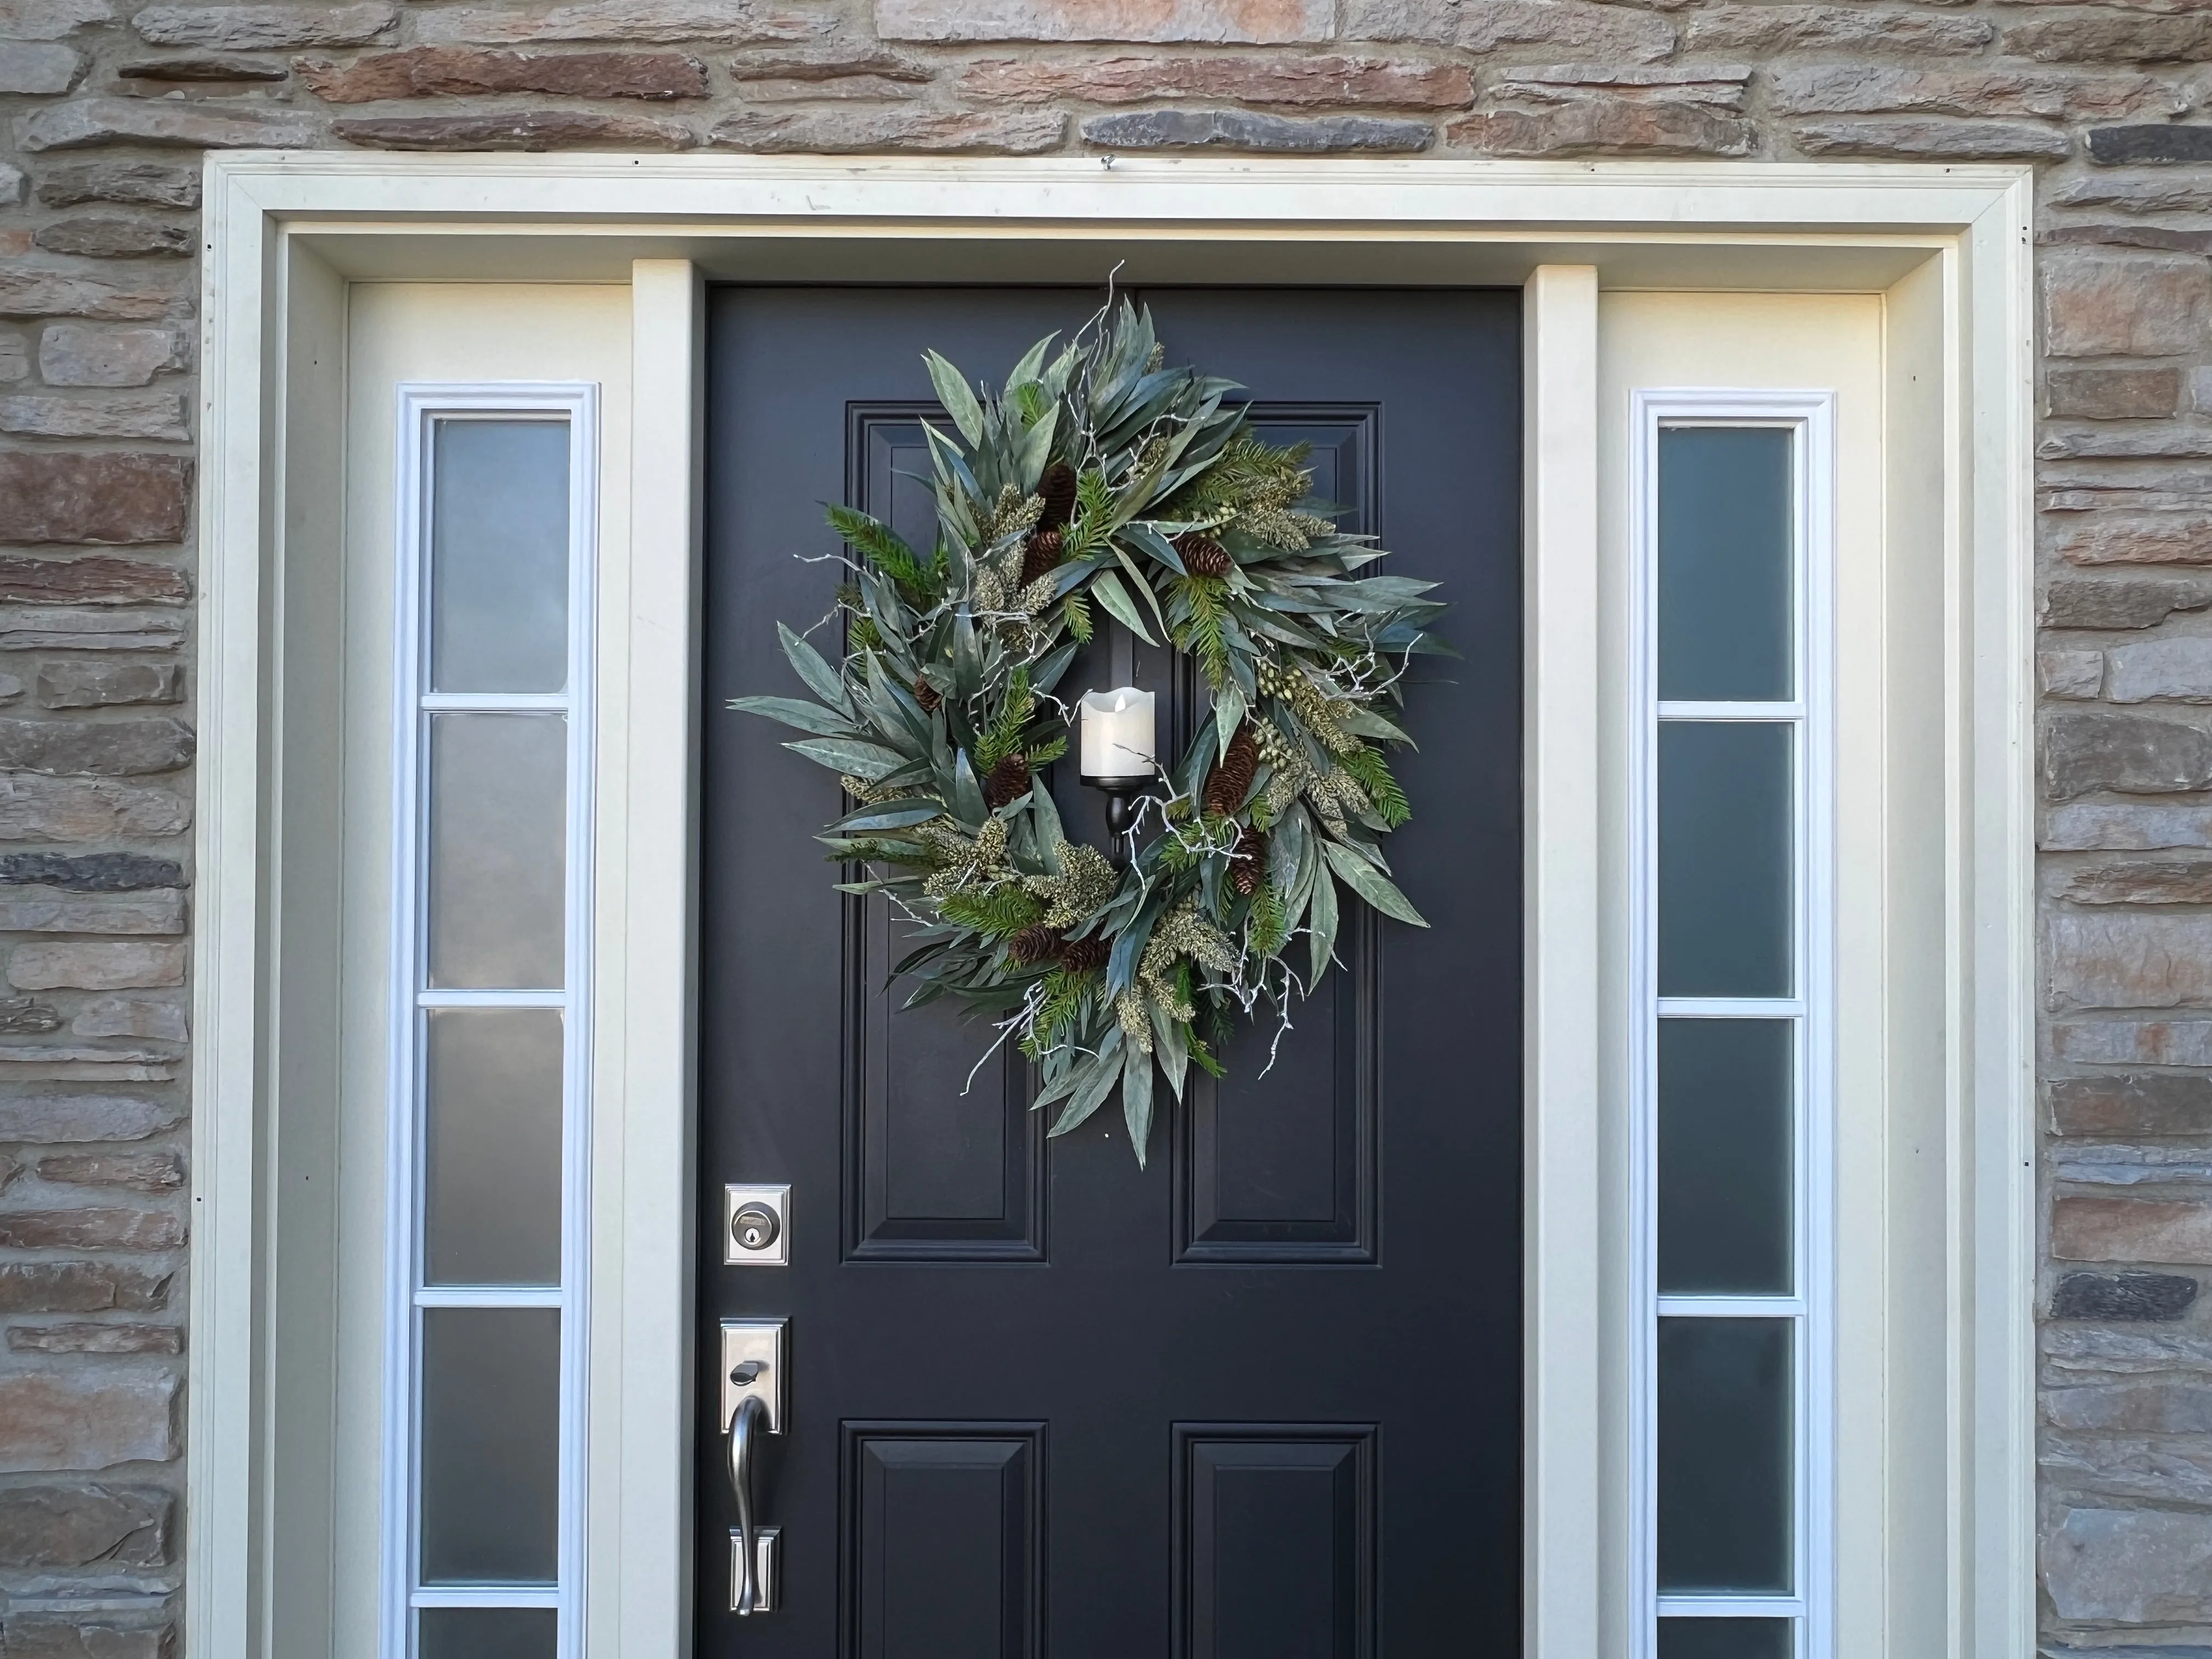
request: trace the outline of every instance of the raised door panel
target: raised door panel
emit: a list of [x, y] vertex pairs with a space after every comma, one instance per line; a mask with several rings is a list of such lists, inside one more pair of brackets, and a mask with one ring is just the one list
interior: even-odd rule
[[[902, 1009], [904, 986], [885, 984], [908, 945], [887, 904], [854, 900], [848, 905], [843, 980], [848, 1060], [848, 1257], [854, 1260], [1033, 1261], [1043, 1255], [1043, 1133], [1028, 1107], [1031, 1086], [1028, 1064], [1010, 1043], [988, 1053], [993, 1035], [987, 1025], [963, 1019], [948, 1006]], [[871, 403], [847, 409], [848, 501], [886, 521], [919, 550], [933, 547], [936, 534], [921, 420], [940, 414], [935, 404]]]
[[847, 1653], [855, 1659], [1031, 1659], [1041, 1650], [1042, 1425], [957, 1425], [881, 1423], [847, 1425]]

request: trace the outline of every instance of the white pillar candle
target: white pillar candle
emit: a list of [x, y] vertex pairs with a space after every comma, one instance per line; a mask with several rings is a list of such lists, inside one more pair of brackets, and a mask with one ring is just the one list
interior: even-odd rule
[[1081, 775], [1086, 779], [1150, 778], [1153, 774], [1155, 753], [1154, 694], [1128, 686], [1111, 690], [1087, 692], [1081, 700]]

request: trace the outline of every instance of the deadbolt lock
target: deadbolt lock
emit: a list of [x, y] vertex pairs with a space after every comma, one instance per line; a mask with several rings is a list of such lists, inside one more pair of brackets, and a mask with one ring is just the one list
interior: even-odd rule
[[787, 1184], [731, 1184], [725, 1187], [725, 1266], [781, 1266], [788, 1264], [791, 1188]]

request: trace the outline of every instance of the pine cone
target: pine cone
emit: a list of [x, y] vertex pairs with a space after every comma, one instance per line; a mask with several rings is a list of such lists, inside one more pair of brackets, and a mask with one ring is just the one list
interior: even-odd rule
[[1234, 567], [1234, 561], [1225, 548], [1218, 541], [1193, 533], [1178, 538], [1175, 544], [1187, 570], [1194, 575], [1214, 578], [1226, 577]]
[[1078, 940], [1063, 942], [1059, 949], [1061, 966], [1069, 971], [1080, 973], [1103, 969], [1109, 959], [1112, 947], [1110, 940], [1096, 936]]
[[1062, 940], [1059, 931], [1039, 923], [1025, 927], [1013, 935], [1009, 945], [1009, 952], [1015, 962], [1024, 966], [1033, 966], [1056, 957], [1062, 951]]
[[1060, 529], [1035, 531], [1025, 539], [1019, 586], [1024, 589], [1047, 574], [1061, 562], [1065, 538]]
[[1038, 524], [1039, 530], [1056, 530], [1064, 527], [1070, 520], [1077, 499], [1078, 477], [1074, 469], [1064, 460], [1051, 462], [1041, 477], [1038, 491], [1044, 503]]
[[1263, 878], [1266, 861], [1267, 842], [1264, 836], [1249, 826], [1244, 829], [1231, 857], [1230, 872], [1231, 883], [1239, 895], [1249, 896], [1258, 889]]
[[1030, 768], [1026, 755], [1017, 753], [1000, 761], [984, 781], [983, 791], [987, 805], [994, 810], [1012, 801], [1029, 789], [1031, 777]]
[[1223, 817], [1233, 812], [1243, 800], [1255, 778], [1261, 757], [1249, 725], [1243, 725], [1231, 739], [1226, 754], [1210, 775], [1203, 793], [1203, 810], [1211, 814]]
[[942, 703], [942, 696], [936, 688], [925, 679], [917, 679], [913, 687], [913, 693], [917, 702], [925, 714], [933, 713]]

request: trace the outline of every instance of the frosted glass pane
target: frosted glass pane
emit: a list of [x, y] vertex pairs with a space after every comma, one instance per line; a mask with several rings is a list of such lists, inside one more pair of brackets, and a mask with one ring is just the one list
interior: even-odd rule
[[1790, 1659], [1794, 1652], [1794, 1624], [1788, 1619], [1745, 1618], [1668, 1618], [1659, 1620], [1658, 1659]]
[[422, 1311], [422, 1581], [426, 1584], [554, 1582], [557, 1556], [560, 1316], [555, 1309], [431, 1309]]
[[1658, 734], [1658, 981], [1662, 996], [1775, 997], [1791, 994], [1794, 798], [1793, 728], [1782, 723], [1662, 722]]
[[445, 1608], [421, 1610], [419, 1659], [554, 1659], [557, 1634], [557, 1613], [551, 1608]]
[[1785, 428], [1663, 428], [1658, 441], [1658, 695], [1662, 700], [1787, 701], [1793, 696], [1794, 568], [1792, 432]]
[[1785, 1020], [1666, 1019], [1658, 1027], [1658, 1178], [1659, 1290], [1665, 1294], [1790, 1294], [1792, 1284], [1794, 1026]]
[[434, 1285], [556, 1285], [560, 1281], [562, 1017], [552, 1010], [447, 1009], [428, 1015], [426, 1282]]
[[430, 717], [429, 983], [438, 988], [557, 988], [562, 984], [566, 847], [564, 807], [566, 719], [559, 714], [439, 714]]
[[567, 421], [447, 420], [434, 427], [430, 582], [432, 690], [441, 691], [556, 692], [563, 689], [567, 676], [569, 430]]
[[1668, 1317], [1658, 1321], [1658, 1577], [1661, 1593], [1791, 1593], [1793, 1477], [1792, 1322], [1786, 1319]]

